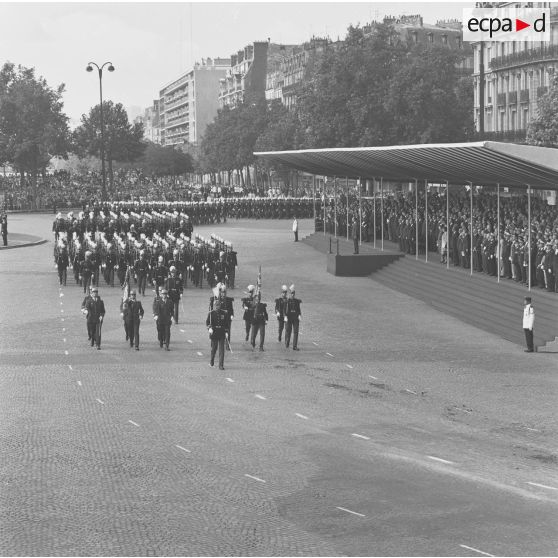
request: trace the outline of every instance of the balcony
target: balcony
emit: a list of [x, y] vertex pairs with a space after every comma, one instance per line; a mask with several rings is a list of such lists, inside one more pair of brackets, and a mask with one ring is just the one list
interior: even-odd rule
[[522, 89], [520, 92], [520, 103], [530, 102], [529, 101], [529, 89]]
[[470, 141], [494, 141], [512, 143], [525, 143], [527, 130], [525, 129], [517, 129], [519, 130], [507, 131], [496, 131], [480, 133], [476, 131]]
[[531, 49], [493, 58], [490, 60], [490, 68], [493, 70], [499, 70], [519, 66], [525, 64], [531, 64], [537, 62], [551, 60], [558, 60], [558, 45], [549, 45], [534, 49]]
[[505, 106], [506, 104], [506, 94], [504, 93], [498, 93], [497, 96], [497, 106]]
[[513, 91], [508, 93], [508, 105], [517, 104], [517, 91]]

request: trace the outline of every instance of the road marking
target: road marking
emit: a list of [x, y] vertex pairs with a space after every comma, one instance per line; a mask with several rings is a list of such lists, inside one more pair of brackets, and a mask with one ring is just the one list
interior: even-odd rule
[[59, 296], [62, 297], [64, 296], [64, 293], [60, 293]]
[[263, 396], [259, 394], [255, 394], [255, 397], [260, 399], [262, 400], [266, 400], [266, 397]]
[[295, 413], [296, 416], [302, 419], [306, 419], [307, 421], [308, 417], [307, 416], [297, 413]]
[[64, 351], [65, 355], [69, 355], [69, 352], [66, 350]]
[[66, 338], [63, 338], [63, 342], [66, 343]]
[[183, 452], [191, 453], [191, 451], [179, 445], [174, 445], [179, 449], [185, 451]]
[[327, 352], [325, 353], [328, 357], [329, 356], [333, 358], [335, 356]]
[[180, 332], [185, 333], [185, 330], [181, 329], [180, 328]]
[[378, 378], [374, 376], [370, 375], [368, 377], [372, 379], [377, 380]]
[[319, 346], [318, 343], [314, 342], [311, 342], [314, 344], [312, 345]]
[[447, 464], [454, 464], [454, 462], [453, 462], [436, 457], [432, 456], [426, 456], [430, 459]]
[[66, 328], [62, 328], [62, 331], [65, 332], [66, 330]]
[[527, 484], [538, 487], [553, 490], [558, 490], [558, 488], [549, 486], [548, 485], [538, 484], [540, 483], [527, 482]]
[[64, 313], [64, 309], [61, 309], [61, 313]]
[[341, 507], [337, 507], [335, 508], [348, 513], [356, 515], [360, 517], [366, 517], [365, 515], [357, 512], [352, 511], [348, 509]]
[[524, 427], [528, 430], [531, 431], [540, 432], [540, 430], [538, 429], [528, 427]]
[[353, 369], [353, 366], [352, 366], [348, 364], [346, 364], [346, 367], [350, 368], [348, 369]]
[[140, 425], [131, 420], [128, 420], [128, 422], [136, 426], [136, 427], [140, 427], [138, 426]]
[[64, 322], [65, 321], [64, 318], [61, 318], [61, 321]]
[[417, 392], [407, 389], [404, 390], [404, 391], [412, 394], [417, 395]]
[[62, 303], [64, 302], [60, 301], [60, 305], [64, 304]]
[[192, 342], [192, 340], [187, 340], [187, 342], [191, 344]]
[[77, 381], [78, 386], [82, 386], [82, 382], [81, 381]]
[[476, 552], [486, 556], [492, 557], [493, 555], [471, 547], [464, 545], [460, 544], [460, 547]]
[[358, 433], [353, 433], [352, 436], [355, 437], [360, 438], [366, 440], [370, 440], [370, 438], [363, 435], [357, 434]]
[[266, 483], [266, 481], [260, 478], [247, 474], [244, 475], [247, 477], [253, 479], [259, 482]]
[[97, 400], [100, 404], [104, 405], [105, 403], [101, 400], [97, 398], [96, 397], [96, 402]]
[[202, 352], [199, 352], [198, 350], [197, 355], [199, 356], [203, 356]]
[[236, 382], [231, 378], [228, 378], [227, 376], [226, 380], [231, 383], [232, 383]]
[[73, 370], [72, 365], [68, 365], [69, 369], [72, 370]]

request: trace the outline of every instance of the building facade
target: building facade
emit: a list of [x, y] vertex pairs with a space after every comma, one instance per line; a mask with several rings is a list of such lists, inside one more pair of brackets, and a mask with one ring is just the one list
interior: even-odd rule
[[219, 91], [219, 107], [222, 108], [226, 106], [233, 107], [237, 104], [247, 99], [257, 100], [266, 98], [266, 90], [269, 71], [273, 72], [280, 60], [291, 52], [295, 45], [281, 45], [264, 41], [256, 41], [231, 56], [230, 65], [225, 76], [221, 79]]
[[207, 58], [196, 64], [193, 69], [178, 78], [160, 90], [159, 99], [159, 117], [160, 143], [164, 146], [174, 146], [195, 145], [201, 140], [207, 126], [216, 117], [219, 106], [218, 100], [220, 79], [224, 77], [230, 65], [230, 58]]
[[142, 121], [144, 126], [144, 138], [149, 141], [159, 144], [161, 140], [160, 139], [159, 112], [159, 100], [155, 99], [152, 106], [145, 109]]
[[489, 6], [479, 4], [479, 7], [497, 7], [508, 6], [550, 9], [551, 42], [531, 41], [486, 42], [473, 43], [474, 55], [474, 115], [477, 132], [493, 135], [495, 139], [505, 139], [520, 141], [524, 140], [530, 120], [537, 115], [538, 99], [546, 92], [554, 74], [558, 69], [558, 4], [547, 2], [493, 3]]

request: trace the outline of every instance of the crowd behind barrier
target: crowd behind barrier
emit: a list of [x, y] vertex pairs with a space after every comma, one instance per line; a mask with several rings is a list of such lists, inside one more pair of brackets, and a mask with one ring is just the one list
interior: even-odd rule
[[[416, 197], [414, 193], [384, 194], [382, 203], [379, 199], [361, 199], [362, 209], [361, 233], [363, 242], [373, 242], [375, 229], [377, 242], [383, 239], [398, 243], [402, 252], [414, 255], [417, 249], [416, 230], [418, 224], [418, 252], [424, 254], [428, 245], [428, 251], [438, 253], [442, 264], [449, 258], [450, 264], [469, 269], [472, 261], [473, 271], [509, 279], [527, 285], [531, 275], [531, 285], [558, 293], [558, 207], [548, 204], [547, 199], [531, 195], [531, 243], [529, 247], [528, 212], [528, 199], [526, 194], [514, 196], [500, 196], [500, 236], [497, 229], [498, 219], [497, 195], [493, 192], [476, 192], [473, 196], [473, 219], [471, 232], [470, 193], [463, 191], [449, 193], [449, 227], [447, 221], [447, 203], [445, 191], [428, 193], [427, 206], [427, 220], [425, 216], [426, 198], [424, 192], [418, 192], [418, 223], [416, 217]], [[347, 197], [343, 195], [338, 198], [336, 209], [333, 199], [328, 199], [325, 206], [325, 232], [343, 237], [359, 224], [359, 199], [349, 196], [349, 215], [347, 221]], [[316, 231], [324, 231], [324, 205], [320, 200], [316, 212]], [[383, 208], [383, 231], [382, 226], [382, 204]]]

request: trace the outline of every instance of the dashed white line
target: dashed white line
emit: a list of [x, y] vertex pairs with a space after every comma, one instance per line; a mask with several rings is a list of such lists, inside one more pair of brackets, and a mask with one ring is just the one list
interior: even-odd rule
[[175, 445], [175, 447], [185, 452], [190, 453], [191, 453], [191, 451], [179, 445]]
[[191, 344], [192, 342], [192, 340], [187, 340], [187, 342]]
[[558, 488], [550, 486], [537, 483], [529, 482], [526, 483], [533, 486], [534, 486], [551, 490], [558, 490]]
[[404, 390], [404, 391], [412, 394], [417, 395], [417, 392], [407, 389]]
[[346, 364], [346, 367], [350, 369], [354, 369], [352, 368], [354, 367], [348, 364]]
[[335, 356], [328, 352], [324, 353], [328, 356], [333, 357]]
[[64, 304], [62, 303], [64, 302], [60, 301], [60, 305]]
[[203, 356], [202, 352], [198, 351], [197, 354], [199, 356]]
[[355, 437], [366, 440], [370, 440], [370, 438], [366, 436], [355, 433], [353, 433], [352, 436]]
[[180, 332], [185, 333], [185, 330], [181, 329], [180, 328]]
[[127, 421], [137, 427], [139, 427], [139, 424], [138, 424], [131, 420], [129, 420]]
[[247, 477], [253, 479], [259, 482], [266, 483], [266, 481], [260, 478], [247, 474], [244, 475]]
[[443, 459], [437, 457], [431, 456], [427, 456], [428, 458], [433, 460], [436, 461], [447, 464], [454, 464], [454, 462]]
[[105, 404], [103, 401], [97, 398], [96, 397], [96, 401], [103, 405]]
[[368, 377], [372, 379], [377, 380], [378, 378], [374, 376], [370, 375]]
[[61, 309], [61, 313], [64, 313], [64, 309]]
[[338, 509], [342, 511], [344, 511], [351, 514], [356, 515], [360, 517], [366, 517], [365, 515], [348, 509], [342, 507], [338, 507], [337, 505], [336, 509]]
[[460, 544], [459, 546], [468, 550], [470, 550], [481, 554], [487, 556], [491, 557], [495, 555], [493, 555], [466, 545], [464, 545]]
[[308, 417], [307, 416], [297, 413], [295, 413], [296, 416], [302, 419], [306, 419], [307, 421]]
[[72, 365], [68, 365], [69, 369], [72, 370], [73, 370]]
[[60, 293], [59, 296], [62, 297], [64, 296], [64, 293]]
[[69, 355], [69, 352], [66, 350], [64, 351], [65, 355]]
[[314, 344], [312, 345], [319, 346], [318, 343], [314, 342], [311, 342]]
[[540, 430], [538, 429], [528, 427], [524, 427], [527, 428], [525, 429], [531, 431], [540, 432]]
[[77, 381], [78, 386], [82, 386], [82, 382], [81, 381]]
[[62, 331], [65, 332], [66, 330], [66, 328], [62, 328]]
[[65, 321], [64, 318], [61, 318], [61, 321], [64, 322]]
[[66, 343], [66, 338], [63, 338], [63, 342]]
[[231, 378], [228, 378], [227, 376], [226, 380], [231, 383], [232, 383], [236, 382]]
[[266, 397], [263, 396], [259, 394], [255, 394], [255, 397], [262, 400], [266, 400]]

